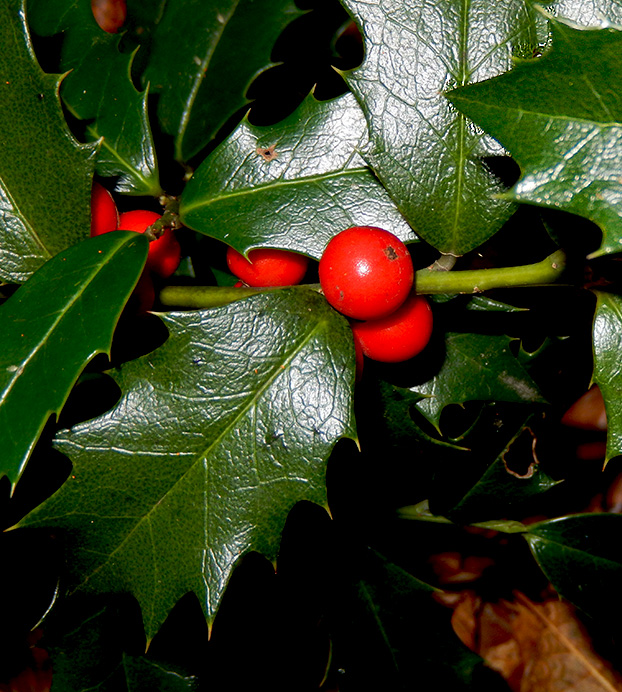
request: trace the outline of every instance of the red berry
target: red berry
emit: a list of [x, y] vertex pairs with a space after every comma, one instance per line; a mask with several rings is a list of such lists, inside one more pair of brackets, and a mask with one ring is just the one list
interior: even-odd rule
[[407, 360], [420, 353], [430, 340], [433, 323], [432, 311], [426, 298], [413, 293], [399, 309], [386, 317], [365, 322], [353, 323], [352, 328], [355, 339], [359, 341], [363, 352], [366, 356], [374, 360], [384, 362], [399, 362]]
[[328, 244], [319, 263], [319, 279], [326, 299], [338, 311], [350, 317], [363, 320], [380, 318], [393, 312], [405, 301], [411, 290], [414, 278], [412, 261], [405, 245], [392, 233], [376, 227], [354, 227], [345, 230], [334, 236]]
[[248, 259], [231, 247], [227, 251], [227, 263], [231, 272], [249, 286], [257, 287], [297, 285], [302, 280], [307, 270], [308, 260], [306, 256], [288, 251], [268, 248], [251, 250], [248, 255]]
[[137, 316], [142, 316], [153, 309], [156, 296], [152, 275], [148, 271], [143, 271], [140, 276], [133, 291], [126, 304], [123, 313], [124, 317], [129, 318], [133, 318]]
[[[172, 228], [166, 228], [160, 237], [150, 243], [146, 268], [163, 278], [167, 278], [175, 272], [181, 260], [181, 248]], [[142, 232], [162, 217], [155, 212], [144, 210], [133, 210], [121, 214], [119, 218], [119, 230]]]
[[147, 272], [143, 271], [136, 285], [128, 303], [130, 312], [131, 310], [136, 314], [141, 315], [153, 309], [155, 298], [155, 289], [151, 275]]
[[92, 188], [91, 203], [91, 229], [90, 233], [91, 237], [97, 236], [117, 229], [119, 220], [119, 216], [116, 205], [112, 196], [108, 190], [95, 181]]
[[117, 33], [125, 22], [127, 14], [126, 0], [91, 0], [91, 8], [96, 21], [103, 30], [109, 33]]

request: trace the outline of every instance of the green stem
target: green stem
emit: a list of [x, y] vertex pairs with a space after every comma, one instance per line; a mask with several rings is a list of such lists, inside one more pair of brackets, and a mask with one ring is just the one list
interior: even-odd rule
[[426, 294], [444, 294], [477, 293], [496, 288], [504, 288], [524, 286], [531, 286], [551, 283], [558, 279], [565, 268], [566, 262], [565, 252], [558, 250], [540, 262], [533, 264], [514, 267], [496, 268], [448, 272], [425, 269], [416, 272], [415, 287], [417, 293]]
[[167, 227], [175, 229], [180, 228], [179, 217], [179, 202], [177, 198], [166, 195], [162, 195], [160, 201], [164, 208], [163, 212], [160, 218], [144, 230], [145, 235], [152, 241], [161, 237]]
[[212, 308], [221, 306], [263, 292], [277, 289], [261, 288], [245, 288], [210, 286], [178, 286], [172, 285], [164, 287], [159, 293], [159, 302], [166, 307], [176, 307], [190, 309]]
[[[458, 271], [436, 271], [427, 268], [416, 272], [415, 287], [418, 294], [445, 294], [476, 293], [495, 288], [502, 288], [548, 284], [558, 279], [565, 267], [565, 253], [559, 250], [540, 262], [530, 265], [514, 267]], [[159, 300], [164, 307], [180, 307], [191, 309], [218, 307], [262, 292], [280, 289], [272, 288], [246, 288], [203, 286], [167, 286], [160, 291]], [[308, 289], [320, 291], [319, 283], [304, 286]]]

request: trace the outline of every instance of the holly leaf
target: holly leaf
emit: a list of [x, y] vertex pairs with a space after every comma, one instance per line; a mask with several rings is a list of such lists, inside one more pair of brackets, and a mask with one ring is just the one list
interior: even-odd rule
[[[549, 476], [540, 466], [536, 453], [536, 435], [532, 429], [534, 415], [527, 415], [523, 420], [499, 453], [493, 456], [492, 460], [486, 458], [485, 450], [477, 450], [471, 463], [463, 464], [452, 476], [452, 490], [440, 502], [447, 502], [450, 495], [453, 506], [442, 513], [456, 523], [467, 524], [514, 516], [526, 507], [531, 500], [552, 488], [559, 483]], [[484, 457], [484, 465], [480, 462]]]
[[499, 77], [453, 91], [448, 96], [450, 101], [509, 150], [521, 167], [522, 177], [507, 195], [506, 199], [563, 209], [587, 218], [599, 225], [603, 232], [602, 244], [592, 257], [620, 251], [622, 242], [622, 185], [618, 178], [622, 162], [622, 111], [617, 94], [610, 85], [622, 71], [622, 31], [610, 27], [592, 30], [579, 28], [549, 16], [552, 36], [552, 47], [542, 58], [517, 63], [512, 71]]
[[610, 596], [615, 593], [622, 577], [622, 554], [618, 538], [622, 529], [622, 516], [610, 514], [585, 514], [558, 518], [529, 526], [523, 535], [542, 570], [558, 592], [592, 617], [604, 618], [617, 625], [622, 612], [617, 600]]
[[449, 333], [445, 335], [445, 357], [437, 373], [429, 380], [410, 389], [423, 398], [414, 405], [438, 430], [442, 411], [448, 404], [461, 404], [467, 401], [496, 401], [546, 403], [536, 385], [519, 362], [512, 354], [510, 348], [511, 339], [503, 335], [489, 335], [470, 333]]
[[590, 0], [590, 2], [585, 2], [585, 0], [555, 0], [551, 3], [542, 3], [546, 8], [547, 12], [554, 15], [587, 27], [593, 27], [601, 25], [606, 17], [609, 22], [618, 24], [622, 23], [622, 6], [618, 0]]
[[177, 600], [190, 590], [196, 592], [211, 626], [234, 564], [253, 549], [274, 560], [287, 514], [295, 503], [303, 499], [326, 506], [325, 463], [333, 445], [342, 436], [355, 438], [351, 396], [354, 374], [353, 344], [349, 324], [315, 292], [302, 288], [262, 294], [214, 310], [160, 315], [170, 332], [167, 342], [158, 350], [123, 367], [115, 376], [124, 395], [112, 411], [58, 435], [57, 445], [74, 464], [71, 476], [62, 488], [23, 520], [21, 526], [51, 526], [66, 530], [71, 591], [133, 593], [141, 605], [148, 641], [153, 636]]
[[493, 299], [486, 296], [472, 296], [466, 305], [464, 309], [477, 312], [501, 312], [505, 313], [512, 312], [522, 312], [526, 310], [526, 308], [518, 307], [499, 301]]
[[622, 375], [619, 364], [619, 355], [622, 351], [622, 298], [616, 295], [602, 292], [596, 292], [597, 300], [593, 328], [593, 342], [594, 364], [593, 382], [598, 385], [603, 396], [607, 418], [607, 438], [606, 461], [617, 455], [622, 454]]
[[409, 389], [394, 385], [380, 380], [377, 395], [382, 400], [383, 408], [383, 416], [382, 423], [384, 435], [382, 439], [389, 441], [396, 447], [407, 449], [413, 455], [413, 441], [417, 440], [417, 446], [426, 448], [428, 456], [440, 454], [442, 448], [458, 452], [468, 451], [464, 448], [438, 438], [432, 437], [423, 431], [415, 421], [412, 414], [416, 404], [421, 400], [421, 396]]
[[143, 644], [139, 619], [127, 617], [131, 610], [120, 598], [98, 599], [79, 597], [67, 600], [45, 621], [45, 645], [54, 663], [53, 678], [53, 692], [74, 692], [78, 690], [95, 689], [101, 692], [148, 692], [155, 690], [162, 692], [189, 692], [198, 688], [198, 679], [145, 656], [137, 656], [127, 653]]
[[[121, 667], [123, 678], [127, 685], [127, 692], [150, 692], [154, 690], [161, 692], [192, 692], [199, 689], [199, 682], [197, 677], [178, 672], [171, 666], [151, 660], [143, 656], [131, 656], [124, 653], [122, 658]], [[114, 687], [110, 690], [121, 690], [121, 687]]]
[[175, 156], [178, 161], [187, 161], [206, 145], [229, 118], [248, 103], [245, 94], [252, 80], [262, 71], [271, 66], [270, 57], [273, 46], [282, 29], [301, 13], [291, 0], [225, 0], [216, 5], [199, 0], [169, 0], [153, 33], [150, 56], [143, 78], [145, 84], [149, 82], [154, 92], [159, 93], [158, 116], [163, 131], [174, 137]]
[[142, 271], [148, 250], [146, 238], [131, 232], [117, 232], [84, 241], [52, 258], [0, 307], [0, 432], [6, 443], [0, 467], [0, 477], [6, 475], [14, 488], [45, 425], [52, 414], [58, 415], [79, 375], [90, 360], [98, 353], [109, 353], [114, 330], [120, 314]]
[[493, 685], [498, 677], [481, 666], [482, 660], [462, 643], [451, 629], [449, 612], [432, 598], [435, 589], [373, 551], [369, 551], [363, 556], [349, 557], [349, 577], [335, 597], [334, 613], [329, 613], [334, 631], [333, 666], [340, 669], [339, 690], [384, 689], [401, 690], [414, 689], [421, 679], [434, 679], [440, 686], [454, 690], [473, 689], [504, 689]]
[[0, 156], [0, 280], [18, 283], [26, 281], [43, 263], [62, 250], [88, 235], [90, 227], [90, 200], [94, 147], [78, 144], [67, 127], [58, 98], [60, 76], [44, 73], [36, 62], [24, 16], [24, 0], [7, 0], [0, 4], [0, 43], [2, 50], [0, 61], [0, 128], [3, 138]]
[[78, 118], [89, 121], [86, 131], [91, 141], [102, 138], [96, 164], [97, 172], [104, 176], [120, 176], [115, 190], [126, 194], [158, 196], [161, 192], [155, 150], [147, 113], [147, 89], [141, 93], [134, 88], [130, 75], [132, 56], [119, 52], [120, 37], [104, 32], [96, 23], [89, 3], [81, 0], [28, 0], [29, 19], [34, 32], [45, 37], [63, 32], [63, 38], [60, 69], [69, 73], [62, 82], [61, 95], [70, 112]]
[[448, 103], [443, 95], [444, 90], [504, 72], [509, 68], [512, 53], [530, 53], [537, 42], [533, 12], [530, 5], [520, 0], [461, 2], [457, 0], [422, 3], [417, 0], [384, 0], [376, 4], [357, 0], [343, 0], [362, 30], [367, 55], [361, 67], [344, 76], [365, 112], [370, 132], [370, 142], [363, 154], [405, 217], [418, 234], [441, 252], [461, 255], [477, 247], [494, 234], [514, 211], [509, 201], [498, 197], [504, 186], [481, 161], [482, 157], [503, 154], [496, 143], [474, 130], [470, 123]]
[[414, 234], [359, 154], [368, 138], [364, 115], [351, 94], [330, 101], [319, 102], [311, 94], [294, 113], [274, 127], [253, 127], [246, 118], [229, 137], [200, 166], [182, 194], [180, 211], [183, 224], [205, 234], [220, 239], [244, 253], [256, 247], [274, 247], [306, 253], [319, 260], [330, 238], [345, 228], [358, 225], [375, 225], [389, 230], [405, 241], [416, 239]]

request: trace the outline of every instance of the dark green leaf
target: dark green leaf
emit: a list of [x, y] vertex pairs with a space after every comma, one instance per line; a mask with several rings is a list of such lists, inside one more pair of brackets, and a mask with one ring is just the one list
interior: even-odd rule
[[[415, 445], [420, 446], [425, 443], [433, 449], [437, 447], [443, 447], [457, 451], [465, 451], [464, 448], [452, 444], [444, 440], [432, 437], [425, 433], [413, 419], [411, 412], [417, 403], [421, 401], [421, 396], [409, 389], [400, 387], [381, 381], [379, 385], [379, 395], [382, 399], [384, 413], [383, 420], [383, 440], [390, 441], [396, 446], [412, 449]], [[430, 449], [427, 454], [434, 455]]]
[[22, 283], [46, 261], [62, 250], [88, 235], [90, 227], [90, 200], [94, 150], [92, 146], [79, 145], [68, 130], [58, 98], [59, 76], [43, 73], [35, 59], [24, 19], [23, 0], [6, 0], [0, 4], [0, 43], [2, 50], [0, 61], [0, 130], [2, 137], [0, 156], [0, 280]]
[[98, 353], [109, 353], [113, 332], [120, 314], [140, 275], [147, 255], [148, 243], [142, 235], [128, 232], [117, 232], [85, 240], [49, 261], [0, 308], [0, 438], [6, 441], [0, 468], [0, 476], [7, 474], [13, 488], [22, 473], [32, 450], [50, 415], [59, 413], [79, 375], [89, 361]]
[[439, 370], [431, 380], [410, 389], [423, 398], [414, 406], [438, 429], [442, 409], [449, 404], [460, 404], [470, 401], [544, 402], [537, 386], [511, 352], [510, 345], [511, 339], [502, 335], [486, 335], [470, 333], [446, 333], [445, 338], [445, 357]]
[[622, 186], [618, 177], [622, 160], [622, 102], [619, 92], [611, 87], [622, 73], [622, 31], [612, 28], [590, 30], [577, 28], [551, 17], [552, 47], [543, 58], [518, 63], [512, 71], [500, 77], [454, 91], [449, 94], [450, 101], [509, 149], [521, 167], [522, 177], [507, 196], [517, 201], [564, 209], [592, 220], [603, 229], [602, 245], [592, 256], [620, 251], [622, 240]]
[[53, 663], [53, 692], [74, 692], [92, 690], [103, 692], [187, 692], [197, 689], [197, 679], [147, 657], [128, 654], [128, 650], [138, 653], [144, 642], [139, 619], [131, 617], [134, 613], [125, 599], [91, 599], [78, 597], [62, 603], [45, 622], [45, 646], [49, 650]]
[[620, 355], [622, 351], [622, 297], [613, 294], [597, 292], [597, 302], [594, 320], [593, 333], [594, 369], [593, 380], [599, 387], [604, 398], [607, 417], [607, 440], [606, 461], [622, 452], [622, 373], [620, 369]]
[[616, 596], [622, 576], [622, 552], [619, 539], [622, 528], [622, 516], [609, 514], [584, 514], [555, 519], [530, 526], [524, 535], [535, 558], [545, 574], [559, 593], [590, 615], [603, 618], [618, 625], [622, 611]]
[[[412, 521], [418, 521], [449, 526], [456, 526], [451, 520], [440, 514], [433, 513], [430, 509], [428, 500], [425, 500], [415, 505], [408, 506], [398, 509], [397, 513], [399, 517]], [[514, 520], [500, 519], [473, 523], [472, 526], [488, 530], [497, 531], [509, 534], [523, 533], [527, 530], [524, 524]]]
[[525, 308], [516, 307], [490, 298], [486, 296], [473, 296], [466, 306], [467, 310], [482, 312], [521, 312], [525, 310]]
[[366, 57], [361, 67], [345, 76], [365, 111], [370, 131], [370, 144], [363, 154], [406, 218], [421, 237], [442, 252], [460, 255], [478, 246], [494, 234], [513, 211], [512, 204], [495, 196], [503, 190], [502, 184], [483, 164], [479, 157], [503, 154], [502, 150], [491, 140], [482, 137], [446, 100], [442, 93], [447, 89], [501, 73], [509, 68], [512, 53], [530, 54], [537, 41], [533, 12], [529, 4], [519, 0], [488, 1], [436, 0], [424, 3], [417, 0], [384, 0], [380, 4], [359, 0], [343, 0], [361, 27], [365, 39]]
[[432, 598], [434, 589], [376, 553], [369, 551], [366, 555], [351, 561], [351, 579], [336, 597], [334, 662], [342, 671], [339, 681], [339, 689], [345, 692], [368, 689], [401, 691], [417, 689], [421, 680], [432, 680], [441, 689], [463, 690], [468, 689], [504, 689], [493, 684], [502, 682], [493, 675], [483, 677], [480, 658], [459, 641], [449, 622], [449, 612]]
[[342, 436], [355, 437], [350, 390], [354, 380], [353, 342], [349, 325], [315, 292], [302, 288], [263, 294], [214, 310], [161, 315], [170, 332], [169, 340], [158, 350], [123, 367], [116, 378], [124, 395], [113, 410], [58, 436], [58, 446], [74, 463], [72, 475], [60, 490], [21, 522], [24, 526], [52, 526], [67, 530], [72, 588], [95, 592], [133, 592], [141, 606], [148, 638], [152, 638], [176, 601], [188, 591], [195, 591], [211, 624], [232, 570], [239, 558], [253, 549], [275, 560], [288, 511], [300, 500], [326, 504], [325, 462], [334, 443]]
[[[434, 472], [433, 482], [423, 489], [429, 502], [422, 514], [420, 506], [402, 508], [399, 513], [406, 518], [434, 521], [450, 521], [461, 525], [495, 521], [504, 518], [522, 517], [526, 512], [534, 512], [534, 502], [545, 492], [555, 486], [556, 482], [541, 467], [538, 460], [536, 443], [544, 420], [525, 406], [505, 405], [494, 403], [474, 407], [458, 416], [454, 409], [451, 423], [445, 423], [444, 427], [461, 430], [463, 425], [472, 424], [458, 439], [463, 446], [462, 454], [449, 454], [438, 448], [428, 462]], [[418, 466], [418, 477], [423, 475]], [[429, 516], [428, 507], [434, 514]]]
[[284, 27], [300, 13], [291, 0], [224, 0], [218, 4], [207, 3], [203, 0], [169, 0], [154, 33], [148, 65], [143, 78], [145, 84], [150, 83], [153, 91], [159, 93], [158, 116], [163, 130], [175, 138], [175, 158], [180, 161], [187, 161], [207, 144], [227, 120], [249, 101], [244, 96], [250, 83], [257, 74], [271, 65], [270, 57], [274, 42]]
[[311, 94], [290, 117], [273, 127], [254, 127], [245, 120], [219, 148], [215, 150], [199, 168], [183, 193], [181, 203], [181, 218], [185, 224], [203, 233], [220, 239], [244, 253], [255, 247], [276, 247], [305, 253], [319, 259], [330, 238], [343, 229], [357, 225], [375, 225], [389, 230], [405, 241], [415, 239], [414, 234], [358, 153], [368, 138], [363, 114], [351, 94], [326, 102], [318, 102]]
[[[168, 665], [156, 662], [145, 657], [129, 656], [124, 653], [122, 661], [123, 678], [127, 684], [127, 692], [152, 692], [156, 690], [160, 692], [191, 692], [198, 689], [198, 680], [195, 676], [184, 675]], [[116, 687], [114, 692], [121, 689]]]
[[533, 416], [527, 416], [527, 421], [521, 425], [503, 449], [492, 462], [483, 464], [474, 463], [467, 469], [463, 467], [461, 479], [458, 474], [452, 478], [452, 486], [460, 491], [460, 497], [456, 499], [454, 505], [447, 515], [454, 522], [472, 524], [479, 521], [488, 521], [495, 518], [512, 517], [531, 500], [559, 484], [541, 469], [536, 453], [536, 437], [530, 426], [529, 418]]
[[34, 31], [45, 36], [63, 32], [61, 70], [70, 72], [63, 81], [61, 95], [71, 112], [80, 119], [92, 120], [87, 129], [89, 135], [94, 141], [103, 136], [96, 164], [98, 173], [105, 176], [119, 176], [116, 190], [130, 195], [161, 195], [156, 157], [147, 115], [147, 90], [140, 94], [133, 86], [130, 75], [132, 57], [119, 51], [119, 37], [103, 32], [96, 23], [89, 3], [82, 0], [28, 0], [29, 18]]

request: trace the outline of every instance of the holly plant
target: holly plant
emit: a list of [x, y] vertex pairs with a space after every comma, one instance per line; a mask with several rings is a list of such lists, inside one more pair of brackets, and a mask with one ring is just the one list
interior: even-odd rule
[[[622, 294], [618, 270], [622, 239], [622, 1], [556, 0], [540, 6], [528, 0], [280, 0], [0, 0], [0, 496], [2, 577], [0, 689], [122, 691], [235, 689], [412, 690], [429, 677], [453, 690], [561, 689], [552, 669], [533, 687], [539, 644], [520, 649], [517, 631], [486, 649], [486, 613], [503, 603], [515, 613], [536, 613], [539, 631], [554, 632], [568, 655], [605, 689], [618, 689], [621, 550], [622, 503], [615, 499], [622, 449]], [[588, 663], [542, 608], [562, 605], [592, 643], [600, 667]], [[603, 399], [608, 424], [570, 426], [567, 410], [589, 390]]]

